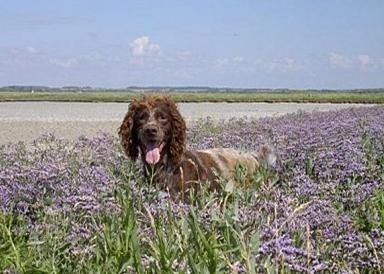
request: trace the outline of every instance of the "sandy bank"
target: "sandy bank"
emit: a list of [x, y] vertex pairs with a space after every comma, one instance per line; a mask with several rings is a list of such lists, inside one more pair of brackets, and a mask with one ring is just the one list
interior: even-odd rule
[[[0, 144], [4, 144], [9, 142], [26, 141], [30, 141], [45, 133], [52, 132], [58, 136], [71, 139], [79, 137], [81, 135], [92, 136], [101, 131], [106, 131], [115, 134], [129, 106], [125, 103], [70, 103], [48, 102], [7, 102], [5, 103], [0, 103]], [[361, 106], [370, 106], [372, 105], [349, 104], [315, 104], [281, 103], [272, 104], [266, 103], [182, 103], [178, 105], [182, 114], [188, 122], [209, 116], [217, 120], [224, 119], [245, 117], [256, 118], [268, 116], [276, 116], [298, 111], [320, 111], [335, 110], [343, 108]]]

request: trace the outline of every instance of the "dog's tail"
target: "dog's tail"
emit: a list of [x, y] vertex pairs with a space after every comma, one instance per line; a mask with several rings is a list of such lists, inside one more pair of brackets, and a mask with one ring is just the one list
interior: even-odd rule
[[267, 145], [262, 145], [254, 154], [255, 158], [258, 160], [261, 165], [263, 165], [268, 168], [273, 167], [275, 166], [277, 159], [277, 157], [274, 150], [271, 146]]

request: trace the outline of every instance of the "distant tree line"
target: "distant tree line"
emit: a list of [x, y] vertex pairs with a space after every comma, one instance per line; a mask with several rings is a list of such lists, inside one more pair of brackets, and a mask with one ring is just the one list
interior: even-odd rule
[[326, 93], [343, 92], [364, 93], [368, 92], [373, 93], [379, 92], [384, 92], [384, 88], [368, 89], [299, 89], [277, 88], [273, 89], [267, 88], [221, 88], [217, 87], [195, 86], [176, 87], [160, 86], [149, 86], [147, 87], [131, 86], [124, 88], [113, 89], [109, 88], [96, 88], [88, 86], [66, 86], [60, 87], [34, 86], [12, 85], [8, 86], [0, 87], [0, 92], [154, 92], [161, 93], [178, 92], [201, 93], [281, 93], [304, 92], [315, 92]]

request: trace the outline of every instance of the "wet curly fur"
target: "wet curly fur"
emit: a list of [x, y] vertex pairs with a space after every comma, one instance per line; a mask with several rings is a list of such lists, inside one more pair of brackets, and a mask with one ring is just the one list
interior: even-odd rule
[[[125, 116], [119, 131], [121, 142], [125, 152], [132, 160], [136, 160], [140, 154], [144, 167], [144, 173], [148, 178], [152, 178], [156, 184], [174, 193], [184, 192], [190, 188], [199, 189], [201, 182], [208, 181], [214, 190], [218, 187], [217, 181], [218, 177], [233, 178], [236, 165], [241, 164], [251, 173], [262, 163], [273, 164], [275, 157], [270, 146], [262, 146], [258, 151], [251, 153], [242, 153], [233, 149], [216, 148], [207, 150], [186, 150], [186, 124], [175, 103], [167, 96], [145, 96], [140, 99], [135, 99], [130, 103], [128, 112]], [[155, 177], [149, 171], [155, 171]]]
[[[163, 106], [168, 110], [171, 126], [171, 136], [172, 136], [169, 147], [169, 152], [171, 160], [175, 163], [180, 162], [181, 157], [185, 149], [186, 133], [186, 125], [184, 120], [173, 101], [169, 97], [161, 96], [145, 96], [140, 100], [134, 99], [129, 106], [129, 110], [125, 117], [119, 130], [119, 134], [121, 138], [121, 142], [126, 153], [131, 159], [136, 160], [139, 153], [139, 139], [137, 129], [134, 125], [138, 123], [136, 115], [141, 111], [145, 109], [152, 109], [159, 106]], [[136, 117], [136, 123], [134, 122]]]

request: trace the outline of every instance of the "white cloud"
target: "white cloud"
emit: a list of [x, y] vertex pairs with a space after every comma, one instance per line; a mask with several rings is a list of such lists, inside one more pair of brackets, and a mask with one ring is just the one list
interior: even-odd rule
[[367, 55], [359, 55], [357, 58], [359, 62], [360, 68], [365, 71], [373, 69], [377, 69], [378, 68], [380, 64], [380, 60], [375, 60], [369, 56]]
[[286, 57], [285, 59], [284, 57], [281, 63], [281, 68], [285, 71], [295, 71], [299, 70], [303, 68], [303, 65], [298, 64], [296, 60], [292, 58]]
[[239, 56], [236, 56], [232, 58], [218, 58], [214, 60], [213, 59], [212, 67], [215, 69], [220, 70], [225, 68], [229, 68], [229, 67], [238, 65], [245, 62], [245, 60], [243, 57]]
[[130, 44], [131, 48], [132, 55], [135, 57], [154, 56], [159, 55], [161, 50], [159, 45], [154, 43], [151, 43], [149, 37], [145, 36], [143, 36], [136, 39]]
[[82, 58], [83, 59], [89, 61], [97, 61], [102, 59], [103, 57], [101, 53], [97, 51], [92, 51], [88, 52], [89, 53], [83, 55]]
[[382, 58], [372, 57], [366, 54], [362, 54], [348, 57], [340, 54], [332, 53], [331, 53], [329, 57], [329, 63], [332, 68], [356, 69], [360, 69], [364, 71], [373, 71], [382, 68], [384, 68], [384, 58]]
[[244, 61], [245, 59], [241, 56], [235, 56], [233, 59], [234, 62], [236, 63], [240, 63]]
[[255, 65], [263, 70], [267, 71], [268, 72], [276, 72], [274, 71], [287, 72], [298, 71], [304, 68], [304, 65], [303, 65], [299, 63], [294, 59], [290, 57], [286, 57], [281, 59], [275, 60], [266, 60], [260, 59], [256, 60]]
[[305, 68], [305, 65], [299, 62], [295, 59], [290, 57], [286, 57], [282, 58], [269, 60], [263, 59], [250, 60], [245, 58], [241, 56], [236, 56], [231, 58], [219, 58], [212, 60], [212, 68], [219, 71], [230, 70], [237, 70], [241, 69], [241, 71], [253, 71], [257, 70], [271, 73], [276, 72], [294, 72], [299, 71]]
[[49, 61], [50, 64], [62, 67], [64, 67], [68, 68], [73, 66], [77, 64], [78, 64], [78, 60], [75, 58], [60, 59], [54, 58], [49, 59]]
[[219, 58], [215, 60], [213, 66], [215, 67], [213, 68], [220, 69], [224, 67], [230, 63], [228, 59], [226, 58]]
[[182, 61], [187, 61], [191, 59], [192, 57], [192, 55], [190, 51], [180, 51], [182, 52], [177, 52], [176, 55], [177, 60]]
[[329, 57], [329, 62], [332, 68], [350, 68], [352, 64], [351, 60], [347, 57], [344, 56], [340, 54], [335, 53], [331, 53]]
[[34, 54], [38, 52], [38, 50], [36, 48], [29, 46], [27, 48], [26, 46], [26, 51], [32, 54]]

